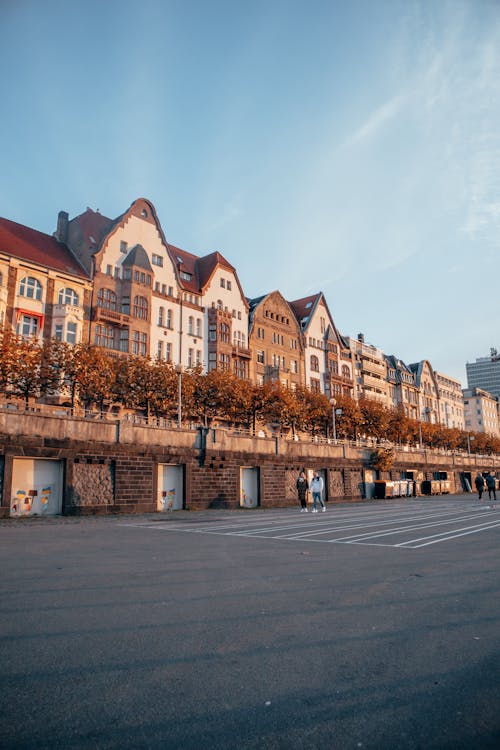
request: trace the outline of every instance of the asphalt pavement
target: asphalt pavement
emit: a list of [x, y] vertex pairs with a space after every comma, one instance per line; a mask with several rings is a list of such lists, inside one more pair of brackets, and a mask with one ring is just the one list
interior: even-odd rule
[[299, 508], [96, 518], [13, 519], [0, 522], [0, 747], [73, 750], [118, 748], [307, 750], [315, 748], [496, 749], [500, 746], [500, 510], [470, 496], [328, 506], [326, 514], [299, 514]]

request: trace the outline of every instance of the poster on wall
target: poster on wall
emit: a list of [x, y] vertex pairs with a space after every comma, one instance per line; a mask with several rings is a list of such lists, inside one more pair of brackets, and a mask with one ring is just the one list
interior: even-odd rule
[[57, 513], [57, 509], [55, 506], [53, 492], [53, 485], [42, 485], [35, 488], [18, 488], [12, 496], [11, 501], [10, 515], [16, 517], [34, 515], [47, 515]]

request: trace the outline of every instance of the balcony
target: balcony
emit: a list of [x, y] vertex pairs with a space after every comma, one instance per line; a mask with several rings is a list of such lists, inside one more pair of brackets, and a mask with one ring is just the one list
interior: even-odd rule
[[362, 369], [363, 373], [374, 373], [385, 379], [387, 370], [385, 364], [376, 362], [372, 360], [363, 358], [362, 363]]
[[251, 357], [251, 353], [250, 349], [243, 347], [239, 345], [233, 345], [232, 348], [232, 355], [236, 357], [240, 357], [248, 359], [252, 358]]
[[107, 308], [99, 307], [95, 307], [93, 313], [93, 320], [96, 322], [103, 322], [112, 323], [124, 327], [129, 325], [130, 316], [118, 312]]

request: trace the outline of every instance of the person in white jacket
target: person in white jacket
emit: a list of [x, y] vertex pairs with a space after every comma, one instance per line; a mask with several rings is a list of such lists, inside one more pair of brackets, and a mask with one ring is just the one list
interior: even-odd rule
[[313, 478], [310, 485], [310, 489], [312, 493], [313, 501], [313, 508], [312, 512], [314, 513], [318, 512], [316, 505], [317, 505], [317, 501], [321, 506], [324, 513], [326, 510], [325, 504], [322, 496], [324, 487], [324, 483], [322, 477], [320, 477], [317, 471], [314, 471]]

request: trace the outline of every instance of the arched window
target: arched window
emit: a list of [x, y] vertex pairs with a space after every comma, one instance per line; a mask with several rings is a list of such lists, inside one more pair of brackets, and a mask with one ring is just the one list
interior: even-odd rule
[[25, 277], [21, 280], [19, 290], [19, 294], [28, 298], [39, 300], [41, 300], [42, 296], [42, 286], [40, 282], [33, 277]]
[[148, 303], [146, 298], [141, 296], [134, 297], [133, 312], [134, 317], [139, 319], [148, 320]]
[[350, 379], [350, 371], [348, 366], [346, 365], [342, 365], [341, 371], [342, 377]]
[[310, 366], [312, 371], [318, 372], [319, 370], [319, 360], [317, 356], [315, 355], [311, 355], [310, 362]]
[[161, 306], [159, 309], [158, 314], [158, 326], [164, 326], [164, 307]]
[[221, 300], [218, 300], [217, 303], [217, 309], [222, 310], [223, 308], [223, 304]]
[[97, 300], [97, 305], [103, 308], [115, 311], [117, 307], [117, 298], [115, 293], [111, 289], [103, 288], [98, 291]]
[[188, 321], [188, 334], [193, 335], [194, 331], [194, 320], [193, 316], [189, 316]]
[[78, 295], [74, 290], [69, 288], [59, 290], [58, 300], [58, 304], [63, 304], [77, 306], [79, 303], [79, 299]]

